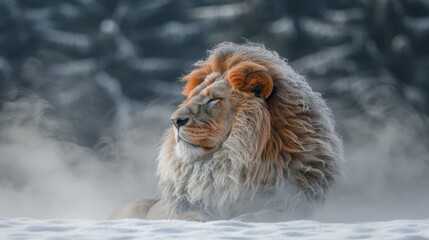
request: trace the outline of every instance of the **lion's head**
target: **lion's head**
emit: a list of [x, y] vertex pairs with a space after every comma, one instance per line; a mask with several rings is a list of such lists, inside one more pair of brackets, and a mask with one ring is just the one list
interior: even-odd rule
[[182, 78], [186, 84], [183, 93], [187, 98], [171, 116], [173, 127], [166, 132], [158, 161], [158, 172], [163, 199], [167, 206], [169, 217], [184, 211], [198, 211], [208, 219], [222, 219], [229, 218], [245, 213], [266, 209], [276, 209], [291, 210], [315, 200], [321, 200], [339, 173], [339, 164], [342, 160], [342, 145], [334, 130], [331, 114], [320, 94], [313, 92], [303, 78], [292, 70], [277, 54], [255, 44], [238, 45], [231, 43], [222, 43], [209, 52], [209, 56], [206, 60], [197, 62], [193, 71]]

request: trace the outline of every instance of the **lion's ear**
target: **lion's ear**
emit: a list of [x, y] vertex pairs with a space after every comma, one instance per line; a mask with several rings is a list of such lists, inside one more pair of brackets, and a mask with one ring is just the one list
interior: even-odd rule
[[261, 65], [251, 62], [243, 62], [236, 65], [229, 70], [227, 76], [228, 80], [232, 87], [240, 90], [246, 92], [253, 92], [257, 96], [266, 99], [270, 96], [273, 90], [273, 81], [271, 77], [268, 73], [268, 69]]

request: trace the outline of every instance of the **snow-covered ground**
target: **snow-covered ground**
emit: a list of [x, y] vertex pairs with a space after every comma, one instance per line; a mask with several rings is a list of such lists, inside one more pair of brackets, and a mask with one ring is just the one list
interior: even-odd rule
[[0, 218], [0, 239], [57, 239], [101, 239], [105, 240], [112, 239], [217, 239], [326, 239], [330, 240], [343, 239], [389, 239], [414, 240], [429, 239], [429, 219], [423, 220], [400, 220], [380, 222], [366, 222], [349, 224], [337, 223], [324, 223], [313, 221], [295, 221], [276, 223], [250, 223], [235, 221], [218, 221], [202, 223], [181, 221], [150, 221], [133, 219], [109, 221], [75, 220], [58, 219], [48, 220], [40, 220], [24, 218], [14, 219]]

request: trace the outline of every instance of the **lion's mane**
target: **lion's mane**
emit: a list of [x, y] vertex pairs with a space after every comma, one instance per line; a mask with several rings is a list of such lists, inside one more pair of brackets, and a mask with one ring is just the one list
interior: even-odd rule
[[[242, 62], [255, 63], [267, 69], [273, 83], [273, 92], [260, 104], [242, 102], [234, 115], [234, 123], [229, 136], [220, 149], [207, 161], [186, 162], [178, 158], [174, 151], [175, 140], [172, 128], [167, 131], [163, 140], [158, 160], [157, 171], [161, 193], [161, 198], [167, 211], [167, 217], [172, 217], [187, 211], [195, 211], [201, 213], [204, 219], [208, 220], [233, 218], [239, 215], [266, 209], [286, 212], [289, 218], [299, 217], [313, 208], [314, 203], [323, 201], [325, 194], [334, 184], [340, 174], [340, 166], [343, 158], [342, 143], [335, 131], [331, 112], [319, 93], [313, 92], [303, 77], [298, 74], [276, 53], [258, 44], [249, 43], [242, 45], [231, 43], [221, 43], [208, 52], [208, 58], [195, 64], [196, 68], [182, 79], [186, 84], [183, 92], [186, 96], [191, 90], [202, 82], [207, 75], [213, 72], [225, 74], [233, 88], [244, 89], [251, 83], [239, 82], [230, 70]], [[258, 90], [255, 95], [267, 94]]]

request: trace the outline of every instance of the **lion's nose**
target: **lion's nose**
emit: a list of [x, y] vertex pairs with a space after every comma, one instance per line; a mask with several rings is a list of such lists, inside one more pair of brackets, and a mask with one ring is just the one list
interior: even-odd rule
[[183, 126], [186, 125], [189, 120], [189, 118], [187, 117], [175, 117], [177, 118], [172, 118], [171, 120], [176, 128], [178, 129]]

